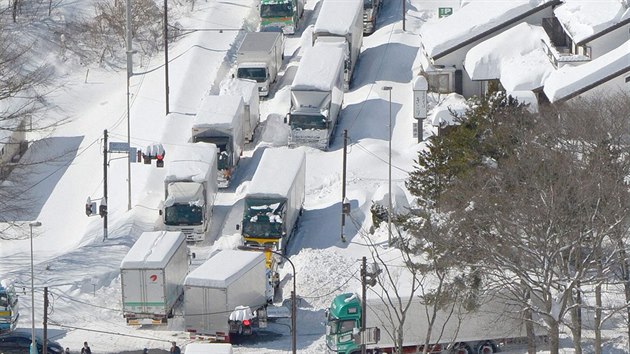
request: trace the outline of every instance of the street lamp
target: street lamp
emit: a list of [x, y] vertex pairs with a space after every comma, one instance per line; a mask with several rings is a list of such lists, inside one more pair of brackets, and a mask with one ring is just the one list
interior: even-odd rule
[[[296, 348], [296, 315], [297, 311], [296, 304], [296, 272], [295, 267], [291, 260], [287, 257], [281, 252], [273, 250], [269, 248], [264, 248], [263, 251], [271, 253], [279, 256], [284, 259], [288, 261], [292, 268], [293, 274], [293, 290], [291, 293], [291, 323], [292, 345], [292, 353], [295, 354], [297, 353]], [[243, 245], [238, 247], [239, 249], [249, 251], [259, 251], [262, 249]]]
[[38, 220], [33, 222], [29, 223], [30, 231], [30, 255], [31, 277], [31, 299], [32, 309], [31, 313], [32, 325], [31, 337], [32, 337], [30, 350], [30, 354], [37, 354], [38, 352], [36, 344], [35, 335], [35, 316], [34, 311], [35, 313], [34, 298], [34, 273], [33, 250], [33, 227], [38, 227], [42, 225]]
[[392, 178], [391, 174], [392, 174], [391, 166], [392, 166], [391, 160], [392, 156], [391, 144], [392, 140], [392, 123], [391, 96], [392, 86], [383, 86], [382, 89], [389, 92], [389, 124], [388, 128], [389, 136], [388, 134], [389, 146], [388, 173], [388, 245], [391, 245], [391, 240], [392, 236], [391, 227], [392, 201], [392, 185], [391, 187]]

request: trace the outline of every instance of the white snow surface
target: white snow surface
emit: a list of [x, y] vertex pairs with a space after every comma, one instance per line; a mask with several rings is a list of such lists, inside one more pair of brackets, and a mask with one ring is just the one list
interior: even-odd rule
[[291, 90], [308, 91], [330, 91], [334, 87], [336, 78], [338, 74], [338, 69], [343, 63], [344, 54], [343, 53], [343, 46], [334, 44], [317, 42], [314, 46], [307, 48], [301, 60], [291, 86]]
[[166, 231], [155, 231], [151, 232], [144, 232], [136, 241], [122, 261], [120, 267], [126, 269], [163, 269], [167, 264], [172, 256], [182, 243], [185, 243], [186, 237], [182, 232]]
[[565, 2], [554, 10], [555, 15], [558, 19], [567, 33], [575, 42], [579, 43], [586, 39], [599, 33], [606, 29], [630, 18], [630, 7], [626, 0], [565, 0]]
[[208, 95], [203, 98], [193, 122], [193, 127], [202, 128], [223, 126], [232, 127], [237, 127], [242, 126], [243, 100], [243, 96], [227, 95]]
[[257, 265], [265, 262], [265, 256], [263, 252], [232, 250], [222, 250], [215, 254], [198, 267], [189, 273], [185, 278], [184, 285], [189, 286], [219, 288], [226, 288], [237, 279], [240, 275], [244, 274]]
[[207, 181], [212, 172], [210, 169], [215, 163], [218, 150], [214, 144], [202, 142], [196, 143], [182, 143], [181, 145], [175, 146], [172, 153], [167, 151], [164, 160], [167, 167], [167, 172], [164, 177], [164, 181], [170, 182], [186, 180], [200, 183]]
[[341, 36], [344, 36], [348, 34], [356, 20], [356, 16], [361, 16], [363, 12], [363, 0], [321, 0], [322, 4], [316, 21], [314, 27], [314, 33], [328, 33]]
[[577, 66], [564, 66], [551, 74], [545, 81], [544, 86], [544, 92], [551, 102], [561, 100], [609, 76], [619, 73], [624, 70], [627, 72], [630, 67], [630, 39], [617, 48], [587, 63]]
[[501, 25], [509, 20], [550, 1], [551, 0], [511, 0], [507, 1], [485, 0], [476, 0], [470, 2], [448, 17], [430, 19], [426, 24], [421, 27], [420, 32], [424, 49], [428, 57], [434, 57], [488, 30]]
[[466, 55], [464, 66], [472, 80], [487, 80], [500, 79], [502, 85], [508, 91], [519, 91], [530, 90], [542, 87], [544, 81], [554, 69], [551, 63], [542, 48], [541, 39], [547, 36], [542, 27], [522, 23], [472, 47]]
[[[126, 71], [86, 64], [68, 52], [63, 59], [53, 41], [43, 41], [33, 48], [39, 50], [34, 60], [51, 63], [57, 75], [47, 102], [58, 108], [47, 113], [49, 119], [69, 118], [69, 122], [52, 130], [27, 132], [29, 140], [47, 138], [30, 146], [24, 158], [38, 160], [61, 156], [68, 157], [54, 164], [35, 165], [26, 183], [32, 187], [27, 196], [35, 200], [22, 220], [15, 220], [18, 226], [4, 232], [13, 239], [0, 239], [0, 276], [21, 289], [19, 331], [30, 332], [33, 313], [37, 333], [42, 334], [43, 288], [48, 286], [50, 298], [48, 337], [75, 352], [88, 340], [94, 354], [125, 352], [145, 348], [163, 353], [174, 339], [183, 348], [192, 341], [185, 332], [180, 309], [166, 326], [129, 327], [123, 318], [119, 264], [143, 232], [160, 230], [158, 207], [164, 196], [165, 169], [139, 163], [132, 164], [128, 181], [127, 160], [119, 154], [110, 154], [108, 172], [108, 238], [103, 240], [103, 219], [84, 215], [85, 197], [101, 198], [103, 187], [103, 129], [108, 129], [111, 141], [127, 141], [127, 116], [131, 146], [142, 148], [150, 144], [164, 143], [166, 168], [178, 147], [190, 141], [192, 121], [203, 96], [218, 93], [217, 84], [230, 73], [242, 33], [233, 29], [256, 27], [258, 17], [254, 0], [231, 1], [169, 2], [169, 21], [177, 22], [184, 28], [219, 28], [227, 31], [191, 31], [169, 44], [170, 114], [165, 116], [163, 53], [150, 56], [134, 53], [134, 72], [128, 97]], [[405, 190], [405, 182], [424, 143], [413, 137], [411, 130], [413, 120], [411, 82], [421, 68], [419, 32], [427, 18], [436, 17], [437, 7], [461, 2], [457, 0], [434, 2], [412, 0], [407, 3], [406, 31], [402, 31], [402, 2], [384, 2], [376, 32], [365, 38], [351, 91], [346, 92], [337, 133], [329, 152], [306, 148], [306, 199], [298, 230], [287, 247], [287, 256], [295, 266], [295, 273], [287, 261], [279, 267], [283, 299], [287, 299], [295, 279], [298, 299], [297, 349], [300, 354], [320, 354], [326, 351], [324, 336], [324, 311], [335, 295], [360, 290], [359, 271], [361, 256], [371, 257], [370, 243], [393, 263], [400, 260], [394, 248], [387, 245], [387, 227], [379, 227], [372, 236], [370, 209], [375, 192], [388, 184], [388, 156], [392, 158], [392, 184]], [[242, 219], [242, 206], [247, 186], [256, 169], [263, 147], [286, 144], [286, 124], [281, 123], [290, 105], [290, 86], [300, 58], [304, 59], [304, 49], [313, 42], [309, 26], [304, 31], [286, 39], [284, 68], [269, 98], [261, 102], [262, 125], [255, 142], [246, 146], [232, 186], [217, 193], [212, 230], [204, 242], [187, 246], [198, 255], [195, 262], [202, 262], [218, 249], [235, 249], [242, 241], [234, 225]], [[234, 354], [278, 354], [291, 352], [291, 336], [286, 319], [268, 327], [274, 339], [234, 345]], [[347, 242], [340, 241], [340, 223], [343, 151], [341, 131], [348, 129], [346, 197], [352, 208], [343, 231]], [[51, 20], [93, 16], [93, 0], [57, 3]], [[627, 345], [623, 329], [611, 331], [605, 354], [623, 352]], [[35, 295], [34, 309], [30, 304], [30, 221], [41, 220], [41, 227], [32, 227]], [[444, 99], [443, 95], [430, 95], [429, 107], [464, 105], [454, 93]], [[476, 19], [474, 15], [439, 33], [435, 41], [449, 40], [449, 30], [466, 30], [466, 21]], [[312, 26], [320, 3], [306, 1], [305, 23]], [[437, 132], [428, 118], [425, 124], [425, 137]], [[388, 114], [392, 117], [391, 151], [388, 147]], [[384, 85], [393, 87], [390, 92], [381, 90]], [[127, 113], [127, 97], [133, 98]], [[493, 1], [494, 8], [505, 2]], [[573, 353], [566, 345], [563, 352]]]
[[279, 147], [277, 148], [266, 148], [263, 153], [258, 168], [255, 173], [250, 184], [247, 193], [249, 195], [266, 196], [279, 197], [277, 198], [287, 197], [293, 185], [296, 175], [305, 163], [306, 156], [303, 147], [292, 149], [285, 147]]

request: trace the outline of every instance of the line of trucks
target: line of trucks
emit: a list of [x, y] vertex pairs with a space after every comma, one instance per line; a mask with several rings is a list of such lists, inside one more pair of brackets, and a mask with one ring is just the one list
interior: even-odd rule
[[[277, 263], [271, 253], [257, 251], [268, 249], [283, 253], [295, 229], [304, 204], [306, 158], [303, 149], [284, 148], [266, 148], [245, 197], [241, 231], [245, 245], [252, 246], [252, 250], [223, 250], [213, 255], [197, 268], [189, 272], [192, 259], [186, 241], [190, 239], [183, 229], [146, 232], [141, 235], [120, 264], [123, 311], [123, 316], [129, 325], [162, 324], [172, 317], [175, 305], [183, 299], [185, 329], [195, 338], [229, 342], [230, 336], [251, 334], [253, 329], [266, 326], [267, 306], [272, 302], [278, 284]], [[172, 166], [179, 160], [187, 167], [179, 169], [177, 178], [168, 174], [165, 180], [167, 195], [164, 214], [172, 215], [170, 208], [178, 207], [177, 216], [203, 224], [202, 220], [210, 206], [204, 203], [213, 199], [216, 192], [216, 147], [212, 144], [200, 142], [180, 145], [167, 165]], [[180, 153], [189, 157], [182, 159]], [[281, 168], [284, 174], [277, 175]], [[214, 182], [214, 187], [206, 187]]]

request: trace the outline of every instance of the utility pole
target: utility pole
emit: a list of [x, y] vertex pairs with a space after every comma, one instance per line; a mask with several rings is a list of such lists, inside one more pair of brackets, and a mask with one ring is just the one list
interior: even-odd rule
[[402, 0], [402, 28], [404, 32], [405, 30], [405, 22], [406, 4], [406, 0]]
[[344, 129], [343, 161], [342, 178], [342, 192], [341, 205], [342, 209], [341, 218], [341, 241], [346, 242], [345, 234], [344, 233], [346, 212], [348, 212], [346, 205], [346, 175], [347, 153], [347, 129]]
[[[131, 7], [131, 0], [126, 0], [126, 33], [127, 75], [127, 145], [131, 147], [130, 140], [130, 79], [133, 74], [133, 68], [132, 57], [133, 53], [132, 44], [131, 16], [132, 16]], [[131, 157], [128, 153], [128, 190], [128, 210], [131, 210]]]
[[367, 273], [366, 269], [368, 264], [366, 264], [367, 260], [365, 256], [362, 257], [361, 271], [360, 271], [362, 287], [361, 310], [361, 354], [366, 354], [366, 347], [365, 343], [363, 339], [365, 335], [366, 329], [366, 302], [367, 281], [366, 277]]
[[[107, 189], [108, 181], [107, 183], [108, 155], [108, 132], [106, 128], [104, 131], [103, 158], [103, 171], [104, 179], [103, 196], [103, 200], [101, 203], [101, 208], [103, 204], [107, 206], [107, 197], [108, 199]], [[107, 240], [108, 236], [108, 216], [106, 210], [103, 214], [100, 209], [99, 212], [103, 218], [103, 241]]]
[[47, 354], [47, 344], [48, 340], [47, 331], [47, 325], [48, 315], [47, 317], [49, 303], [48, 298], [48, 287], [44, 287], [44, 302], [43, 323], [43, 354]]
[[165, 105], [166, 115], [170, 114], [169, 99], [169, 68], [168, 45], [168, 17], [167, 12], [168, 14], [167, 0], [164, 0], [164, 19], [163, 17], [164, 25], [163, 33], [164, 39], [164, 45], [165, 67], [165, 96], [166, 100]]

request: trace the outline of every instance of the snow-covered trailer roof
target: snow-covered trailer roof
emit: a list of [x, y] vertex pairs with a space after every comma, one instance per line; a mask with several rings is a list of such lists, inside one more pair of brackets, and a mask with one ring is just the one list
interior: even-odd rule
[[302, 91], [329, 91], [333, 89], [339, 74], [340, 67], [343, 66], [344, 54], [344, 48], [340, 45], [329, 43], [321, 43], [317, 42], [313, 47], [307, 49], [301, 60], [291, 86], [291, 90]]
[[258, 100], [258, 85], [256, 81], [247, 79], [237, 78], [229, 78], [222, 81], [220, 85], [220, 95], [241, 96], [244, 102], [247, 103], [251, 102], [253, 96]]
[[172, 152], [170, 150], [165, 153], [165, 164], [168, 169], [164, 181], [168, 183], [176, 181], [192, 181], [201, 183], [208, 180], [216, 168], [217, 147], [214, 144], [200, 142], [196, 143], [188, 143], [175, 146]]
[[207, 260], [200, 266], [194, 270], [185, 278], [184, 285], [189, 286], [219, 288], [226, 288], [241, 276], [262, 262], [264, 265], [265, 259], [265, 254], [261, 252], [234, 250], [222, 250]]
[[203, 98], [193, 122], [193, 128], [197, 127], [201, 128], [216, 127], [221, 126], [228, 127], [235, 130], [242, 126], [243, 100], [241, 96], [224, 95], [210, 95]]
[[181, 231], [154, 231], [152, 232], [144, 232], [134, 244], [122, 261], [120, 267], [122, 269], [160, 269], [165, 267], [170, 259], [182, 243], [185, 243], [186, 237]]
[[295, 178], [301, 168], [302, 169], [305, 163], [305, 153], [303, 149], [299, 148], [290, 149], [286, 147], [280, 148], [268, 148], [264, 150], [262, 157], [250, 184], [247, 196], [261, 196], [279, 198], [287, 197], [291, 188], [295, 182]]
[[215, 354], [231, 354], [233, 353], [232, 349], [232, 345], [228, 343], [190, 343], [185, 346], [184, 354], [206, 354], [210, 353]]
[[363, 0], [324, 0], [322, 5], [313, 30], [314, 33], [328, 33], [341, 36], [347, 35], [356, 21], [357, 16], [363, 16]]
[[164, 206], [167, 207], [177, 204], [195, 204], [198, 206], [202, 206], [205, 204], [204, 191], [202, 184], [185, 182], [181, 183], [176, 182], [168, 184], [167, 191], [168, 197], [164, 202]]

